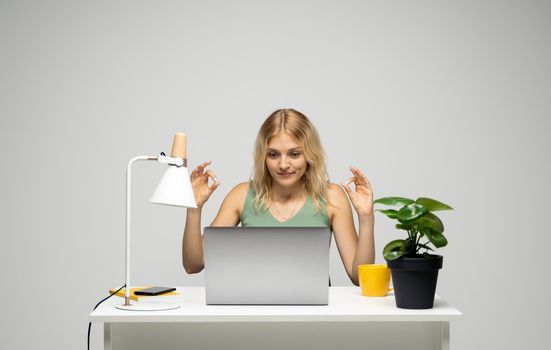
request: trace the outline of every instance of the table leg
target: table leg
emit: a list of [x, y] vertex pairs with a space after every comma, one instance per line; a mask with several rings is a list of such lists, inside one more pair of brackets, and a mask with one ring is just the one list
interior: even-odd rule
[[450, 348], [449, 342], [450, 340], [450, 332], [449, 328], [450, 326], [449, 322], [445, 321], [441, 322], [441, 349], [444, 350], [449, 350]]
[[113, 324], [105, 322], [107, 323], [104, 323], [104, 350], [112, 350], [112, 342], [111, 337], [112, 329], [112, 325]]

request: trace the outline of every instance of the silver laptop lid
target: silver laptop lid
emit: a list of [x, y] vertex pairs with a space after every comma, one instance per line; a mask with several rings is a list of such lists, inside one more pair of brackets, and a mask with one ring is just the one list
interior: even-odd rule
[[325, 227], [206, 227], [204, 232], [205, 238], [205, 268], [206, 300], [207, 304], [271, 304], [328, 305], [328, 300], [330, 229]]

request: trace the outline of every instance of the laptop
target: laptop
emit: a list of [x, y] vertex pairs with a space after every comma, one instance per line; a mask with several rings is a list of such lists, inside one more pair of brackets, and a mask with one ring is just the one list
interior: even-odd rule
[[204, 231], [205, 245], [205, 276], [206, 304], [211, 305], [215, 304], [238, 305], [250, 304], [255, 305], [328, 305], [329, 261], [329, 252], [331, 236], [330, 228], [323, 227], [206, 227]]

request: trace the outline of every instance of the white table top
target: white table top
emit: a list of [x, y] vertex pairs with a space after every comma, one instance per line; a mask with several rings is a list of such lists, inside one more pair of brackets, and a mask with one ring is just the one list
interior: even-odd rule
[[139, 301], [156, 302], [168, 302], [182, 305], [178, 309], [163, 311], [127, 311], [116, 309], [115, 305], [123, 305], [123, 298], [112, 296], [89, 315], [91, 322], [200, 322], [284, 322], [345, 321], [417, 321], [421, 322], [434, 321], [449, 321], [459, 318], [462, 313], [439, 297], [435, 297], [434, 308], [423, 310], [412, 310], [400, 309], [395, 306], [395, 299], [393, 294], [383, 297], [365, 297], [361, 295], [359, 287], [329, 287], [329, 304], [325, 306], [233, 305], [206, 305], [204, 287], [177, 287], [178, 294], [170, 296], [142, 297]]

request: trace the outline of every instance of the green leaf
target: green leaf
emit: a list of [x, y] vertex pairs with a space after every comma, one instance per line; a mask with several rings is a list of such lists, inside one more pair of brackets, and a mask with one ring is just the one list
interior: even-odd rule
[[388, 261], [391, 261], [395, 260], [404, 255], [404, 253], [400, 251], [390, 251], [392, 252], [384, 253], [383, 254], [384, 258]]
[[383, 251], [383, 255], [386, 260], [391, 261], [396, 259], [404, 255], [403, 249], [406, 242], [404, 240], [398, 239], [399, 240], [394, 240], [390, 242], [384, 247]]
[[389, 250], [397, 250], [401, 248], [405, 243], [405, 240], [399, 239], [391, 241], [389, 243], [388, 242], [384, 248], [384, 251]]
[[453, 208], [446, 204], [430, 198], [419, 197], [415, 202], [415, 203], [423, 206], [429, 210], [430, 211], [452, 210], [453, 210]]
[[436, 248], [440, 248], [446, 246], [448, 242], [445, 236], [441, 233], [431, 229], [431, 228], [426, 227], [422, 229], [422, 231], [429, 240]]
[[420, 229], [427, 228], [429, 228], [440, 233], [444, 233], [444, 227], [442, 221], [435, 215], [429, 212], [428, 211], [425, 215], [419, 218], [415, 221]]
[[374, 201], [373, 204], [380, 204], [392, 206], [403, 206], [415, 203], [415, 201], [411, 199], [400, 197], [383, 197], [385, 198], [380, 198]]
[[392, 219], [395, 219], [397, 216], [398, 211], [393, 209], [381, 210], [383, 209], [377, 209], [374, 211], [378, 211], [381, 212], [387, 216]]
[[420, 217], [429, 211], [423, 206], [416, 204], [409, 204], [398, 211], [397, 219], [401, 222], [404, 223], [410, 222]]
[[391, 241], [388, 243], [387, 243], [383, 250], [383, 254], [384, 254], [391, 251], [398, 251], [402, 249], [402, 248], [405, 244], [405, 240], [399, 239]]
[[413, 227], [413, 225], [411, 224], [401, 224], [399, 223], [394, 226], [398, 229], [407, 230], [411, 230]]

